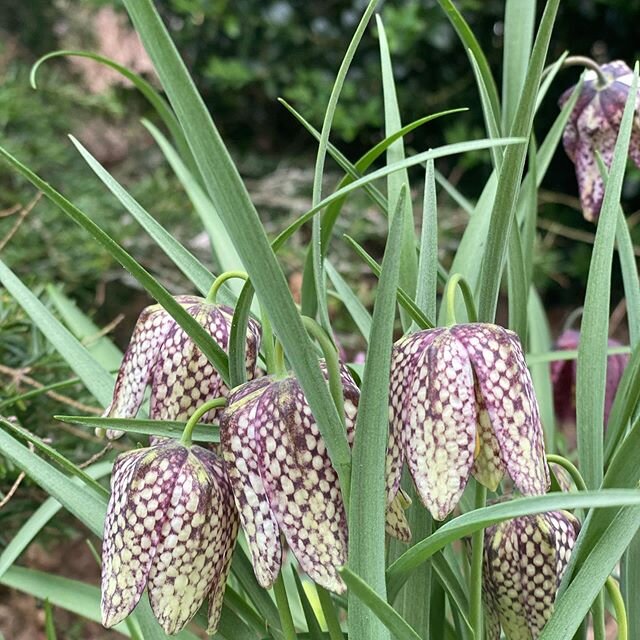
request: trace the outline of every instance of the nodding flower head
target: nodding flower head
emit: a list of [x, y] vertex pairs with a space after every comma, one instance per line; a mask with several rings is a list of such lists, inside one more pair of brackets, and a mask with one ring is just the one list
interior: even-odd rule
[[[576, 386], [577, 360], [559, 360], [551, 362], [551, 378], [553, 387], [555, 415], [560, 422], [570, 424], [576, 424]], [[605, 389], [604, 426], [608, 423], [609, 415], [614, 401], [618, 386], [629, 360], [629, 354], [616, 354], [608, 356]], [[580, 332], [573, 330], [566, 330], [560, 335], [555, 344], [555, 348], [559, 350], [577, 350], [579, 346]], [[621, 343], [613, 339], [609, 339], [608, 347], [621, 347]]]
[[[575, 165], [581, 204], [584, 216], [587, 220], [596, 221], [599, 216], [604, 194], [604, 185], [596, 157], [596, 152], [600, 153], [607, 168], [611, 166], [614, 149], [626, 101], [628, 97], [633, 76], [633, 72], [624, 61], [619, 60], [600, 66], [606, 81], [603, 85], [594, 71], [588, 71], [579, 96], [563, 133], [563, 143], [566, 153]], [[640, 116], [636, 113], [634, 119], [629, 154], [634, 163], [640, 167]], [[575, 87], [571, 87], [562, 95], [559, 102], [562, 107], [570, 97]], [[640, 94], [636, 99], [636, 108], [640, 108]]]
[[[347, 562], [347, 520], [337, 473], [331, 463], [324, 442], [298, 380], [292, 374], [281, 378], [270, 376], [254, 380], [235, 389], [230, 393], [227, 406], [220, 417], [220, 432], [223, 455], [243, 528], [247, 537], [257, 580], [265, 588], [271, 587], [277, 577], [282, 563], [281, 532], [304, 571], [319, 585], [336, 592], [343, 592], [345, 586], [337, 570]], [[348, 441], [352, 442], [360, 391], [344, 366], [341, 371]], [[401, 502], [397, 500], [388, 510], [387, 531], [404, 541], [410, 537]]]
[[169, 440], [151, 447], [127, 452], [116, 459], [111, 481], [112, 492], [106, 516], [102, 551], [102, 622], [107, 627], [112, 627], [130, 614], [147, 588], [153, 613], [166, 633], [173, 634], [184, 628], [206, 599], [209, 598], [208, 632], [213, 634], [218, 625], [226, 581], [238, 530], [238, 519], [230, 486], [221, 462], [213, 453], [198, 446], [187, 447]]
[[[118, 373], [112, 402], [104, 413], [104, 417], [125, 418], [135, 417], [142, 402], [146, 386], [151, 385], [150, 406], [149, 416], [153, 419], [186, 421], [198, 406], [213, 398], [227, 395], [228, 390], [218, 373], [192, 340], [168, 313], [158, 304], [144, 309], [138, 320]], [[233, 310], [226, 306], [208, 303], [202, 298], [191, 296], [179, 296], [175, 299], [202, 325], [223, 350], [227, 351]], [[246, 354], [247, 375], [249, 379], [254, 378], [261, 337], [260, 325], [250, 319], [247, 333]], [[215, 409], [202, 417], [203, 422], [213, 422], [216, 413]], [[110, 430], [106, 433], [110, 437], [118, 437], [122, 432]]]
[[491, 490], [495, 490], [506, 471], [520, 491], [528, 495], [545, 493], [549, 485], [549, 474], [545, 458], [542, 429], [532, 382], [517, 335], [495, 324], [472, 323], [417, 332], [398, 341], [393, 349], [390, 397], [390, 435], [387, 459], [387, 479], [388, 501], [395, 497], [400, 481], [403, 461], [406, 460], [418, 494], [435, 519], [442, 520], [453, 510], [462, 495], [470, 474]]
[[556, 511], [521, 517], [494, 525], [485, 530], [483, 585], [483, 595], [485, 601], [487, 640], [499, 640], [501, 627], [507, 640], [536, 640], [552, 613], [557, 590], [571, 555], [580, 527], [578, 520], [567, 511]]

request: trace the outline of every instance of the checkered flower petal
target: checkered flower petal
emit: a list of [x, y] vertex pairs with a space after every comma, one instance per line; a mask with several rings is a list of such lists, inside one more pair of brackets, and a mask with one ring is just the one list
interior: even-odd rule
[[149, 572], [161, 538], [167, 510], [170, 504], [176, 477], [187, 457], [187, 450], [182, 447], [159, 447], [129, 452], [118, 457], [111, 480], [112, 491], [105, 521], [102, 555], [102, 622], [108, 628], [125, 619], [136, 605], [147, 583]]
[[411, 504], [411, 499], [400, 487], [398, 492], [387, 508], [385, 528], [386, 533], [391, 536], [402, 542], [409, 543], [412, 537], [410, 526], [405, 515], [405, 511]]
[[[279, 532], [283, 534], [303, 570], [320, 585], [337, 592], [344, 592], [344, 584], [336, 569], [346, 563], [347, 539], [347, 522], [337, 474], [331, 463], [323, 440], [299, 383], [292, 375], [279, 379], [270, 376], [250, 382], [231, 391], [227, 407], [221, 416], [221, 442], [226, 465], [243, 526], [251, 550], [255, 573], [261, 585], [270, 587], [279, 573], [281, 559]], [[346, 368], [341, 367], [348, 442], [353, 440], [360, 391]], [[405, 519], [397, 514], [387, 514], [394, 523], [394, 532], [406, 539], [408, 532]], [[326, 367], [321, 362], [321, 367], [326, 377]]]
[[580, 527], [576, 518], [566, 511], [556, 511], [530, 516], [525, 516], [497, 524], [485, 530], [484, 571], [483, 575], [485, 603], [491, 623], [489, 638], [493, 640], [499, 639], [500, 625], [508, 640], [536, 640], [552, 613], [557, 590], [571, 555]]
[[262, 377], [247, 383], [231, 391], [227, 408], [220, 416], [220, 438], [222, 451], [240, 520], [248, 542], [255, 574], [258, 582], [263, 588], [269, 588], [275, 582], [281, 566], [282, 552], [280, 541], [280, 529], [264, 485], [259, 458], [258, 438], [263, 427], [259, 420], [264, 414], [257, 415], [259, 400], [271, 384], [270, 378]]
[[409, 389], [405, 443], [407, 463], [418, 493], [423, 503], [437, 520], [442, 520], [452, 511], [464, 491], [474, 461], [477, 416], [473, 372], [463, 345], [447, 330], [437, 335], [423, 352]]
[[494, 433], [490, 417], [483, 398], [476, 383], [475, 390], [478, 415], [477, 424], [477, 442], [476, 455], [471, 474], [482, 484], [492, 491], [496, 490], [505, 473], [505, 466], [502, 460], [499, 441]]
[[[150, 408], [150, 417], [154, 419], [186, 421], [198, 406], [213, 398], [227, 395], [228, 390], [211, 364], [187, 334], [161, 306], [155, 305], [144, 310], [138, 321], [118, 374], [112, 403], [105, 413], [105, 417], [135, 417], [141, 404], [145, 388], [151, 385]], [[207, 303], [204, 299], [193, 296], [179, 296], [175, 299], [199, 322], [223, 349], [227, 351], [233, 310], [226, 306]], [[257, 358], [261, 337], [260, 326], [251, 319], [248, 326], [246, 349], [247, 376], [249, 380], [255, 376]], [[215, 419], [217, 410], [213, 409], [202, 418], [202, 422], [211, 422]], [[122, 432], [109, 431], [107, 436], [118, 437]]]
[[398, 486], [404, 457], [422, 502], [437, 520], [441, 520], [451, 512], [459, 500], [471, 474], [490, 489], [495, 491], [506, 470], [520, 491], [526, 494], [543, 494], [550, 485], [538, 408], [530, 375], [516, 334], [494, 324], [472, 323], [444, 328], [421, 331], [399, 341], [394, 347], [391, 366], [390, 415], [390, 431], [387, 458], [387, 500], [393, 499]]
[[387, 502], [391, 503], [399, 490], [406, 447], [406, 438], [405, 425], [408, 420], [408, 410], [409, 398], [414, 376], [418, 369], [418, 364], [424, 353], [435, 337], [439, 335], [443, 330], [437, 329], [429, 331], [418, 332], [401, 339], [394, 345], [392, 354], [389, 401], [389, 415], [390, 419], [389, 438], [387, 450], [386, 471]]
[[[610, 168], [615, 144], [622, 116], [632, 80], [632, 71], [625, 62], [618, 60], [600, 67], [608, 82], [603, 86], [599, 86], [597, 77], [594, 71], [588, 71], [579, 96], [563, 133], [563, 143], [566, 153], [575, 165], [582, 209], [586, 220], [597, 221], [600, 212], [604, 191], [604, 186], [596, 158], [596, 152], [600, 153], [606, 166]], [[629, 155], [636, 165], [640, 166], [640, 118], [636, 112], [633, 124]], [[573, 86], [561, 96], [559, 104], [563, 106], [573, 91]], [[636, 109], [640, 108], [640, 93], [637, 98]]]
[[[495, 439], [487, 446], [481, 448], [478, 467], [482, 465], [496, 476], [503, 469], [495, 464], [496, 445], [498, 445], [501, 460], [518, 489], [525, 495], [545, 494], [549, 486], [549, 474], [544, 452], [543, 433], [532, 381], [517, 334], [496, 325], [475, 323], [458, 325], [451, 328], [451, 332], [465, 347], [476, 378], [483, 405], [486, 409]], [[487, 432], [489, 425], [481, 419], [480, 424], [481, 433]], [[486, 438], [480, 437], [484, 444]]]
[[238, 519], [229, 485], [221, 463], [211, 452], [196, 446], [189, 448], [173, 442], [166, 442], [159, 445], [125, 454], [118, 458], [112, 480], [112, 493], [105, 525], [103, 549], [102, 600], [103, 624], [109, 628], [123, 619], [134, 609], [146, 585], [153, 612], [167, 634], [177, 633], [191, 620], [206, 598], [210, 596], [209, 632], [214, 633], [218, 623], [226, 579], [238, 529]]
[[[246, 530], [258, 579], [265, 564], [272, 570], [262, 584], [269, 587], [277, 576], [280, 565], [280, 549], [276, 534], [279, 528], [304, 571], [320, 585], [334, 591], [343, 592], [345, 587], [336, 569], [346, 563], [346, 517], [337, 475], [333, 468], [317, 426], [297, 379], [290, 376], [281, 379], [265, 378], [240, 388], [242, 396], [237, 400], [234, 391], [221, 418], [221, 442], [241, 517], [251, 510], [249, 524], [253, 524], [259, 512], [268, 511], [278, 525], [260, 537], [255, 534], [253, 525]], [[255, 490], [256, 484], [262, 493], [252, 505], [247, 499], [247, 491]], [[234, 478], [246, 468], [250, 472], [234, 484]], [[258, 390], [248, 393], [249, 386]]]

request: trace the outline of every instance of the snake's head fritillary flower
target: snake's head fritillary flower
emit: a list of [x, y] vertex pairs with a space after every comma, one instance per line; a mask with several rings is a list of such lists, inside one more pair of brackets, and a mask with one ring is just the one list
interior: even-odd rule
[[464, 490], [470, 474], [491, 490], [496, 489], [506, 471], [518, 489], [525, 495], [543, 494], [549, 486], [549, 473], [545, 458], [542, 429], [531, 377], [526, 365], [520, 341], [515, 333], [496, 325], [480, 323], [471, 323], [420, 331], [401, 339], [394, 345], [390, 389], [390, 435], [387, 459], [387, 481], [388, 501], [396, 495], [405, 458], [420, 498], [436, 520], [442, 520], [454, 509]]
[[[594, 70], [587, 71], [581, 92], [563, 133], [563, 143], [566, 153], [575, 165], [581, 204], [584, 216], [587, 220], [596, 221], [599, 216], [604, 194], [604, 185], [596, 158], [596, 151], [600, 153], [606, 166], [610, 168], [613, 157], [613, 152], [624, 109], [634, 74], [625, 62], [618, 60], [600, 67], [607, 81], [601, 84]], [[635, 164], [640, 167], [640, 118], [637, 112], [634, 117], [629, 154]], [[574, 86], [562, 95], [559, 101], [561, 108], [572, 94]], [[640, 108], [640, 93], [637, 98], [636, 108]]]
[[567, 511], [555, 511], [508, 520], [485, 529], [483, 585], [486, 616], [487, 640], [498, 640], [502, 629], [507, 640], [536, 640], [552, 613], [557, 590], [567, 565], [580, 529], [579, 521]]
[[[552, 361], [551, 366], [551, 378], [553, 387], [555, 415], [561, 423], [576, 424], [576, 385], [577, 361], [573, 359]], [[608, 356], [605, 389], [604, 423], [606, 427], [619, 384], [629, 360], [629, 354], [615, 354]], [[577, 350], [579, 346], [580, 332], [573, 330], [566, 330], [559, 337], [553, 347], [558, 350]], [[621, 347], [621, 343], [613, 339], [609, 339], [608, 347]]]
[[173, 635], [184, 627], [209, 597], [208, 633], [214, 633], [219, 620], [226, 581], [239, 524], [231, 490], [222, 462], [211, 452], [198, 446], [187, 447], [169, 439], [157, 445], [124, 453], [117, 458], [111, 480], [112, 491], [105, 522], [102, 555], [102, 621], [105, 627], [112, 627], [132, 613], [146, 586], [153, 612], [166, 633]]
[[[320, 585], [335, 592], [344, 592], [345, 586], [337, 570], [347, 562], [347, 519], [338, 477], [328, 455], [325, 444], [298, 380], [292, 375], [280, 378], [269, 376], [251, 381], [231, 391], [227, 406], [220, 416], [220, 437], [223, 455], [243, 528], [249, 544], [255, 575], [260, 585], [268, 589], [277, 578], [282, 562], [281, 533], [285, 539], [303, 571]], [[341, 373], [348, 441], [352, 443], [360, 391], [346, 368], [342, 366]], [[388, 507], [387, 531], [402, 540], [410, 540], [410, 532], [404, 513], [407, 503], [400, 499]]]
[[[144, 309], [138, 320], [118, 373], [112, 402], [104, 413], [104, 417], [125, 418], [135, 417], [142, 402], [146, 386], [151, 385], [150, 406], [150, 417], [154, 419], [187, 421], [197, 407], [211, 399], [226, 395], [228, 390], [218, 373], [192, 340], [168, 313], [158, 304]], [[192, 296], [179, 296], [175, 299], [201, 324], [223, 350], [227, 351], [233, 312], [231, 308], [223, 305], [207, 303], [203, 298]], [[246, 356], [247, 375], [249, 379], [254, 378], [261, 337], [261, 327], [251, 318], [247, 331]], [[202, 417], [202, 422], [212, 422], [217, 410], [212, 410]], [[117, 438], [122, 432], [109, 430], [106, 435]]]

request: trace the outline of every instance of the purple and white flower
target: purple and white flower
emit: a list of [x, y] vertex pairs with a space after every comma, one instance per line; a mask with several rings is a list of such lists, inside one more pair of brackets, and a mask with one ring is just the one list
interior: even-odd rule
[[394, 345], [391, 368], [390, 409], [390, 434], [387, 458], [387, 482], [388, 502], [395, 497], [399, 487], [403, 463], [406, 460], [418, 494], [435, 519], [442, 520], [453, 510], [460, 498], [471, 475], [491, 490], [495, 490], [506, 471], [523, 495], [544, 494], [549, 486], [549, 473], [545, 458], [543, 436], [538, 407], [530, 374], [527, 368], [519, 339], [515, 333], [494, 324], [471, 323], [420, 331], [403, 338]]
[[185, 627], [207, 598], [209, 599], [208, 633], [214, 634], [219, 621], [226, 581], [238, 530], [238, 517], [229, 483], [221, 461], [211, 452], [198, 446], [187, 447], [168, 439], [160, 444], [124, 453], [117, 458], [111, 480], [112, 491], [105, 522], [102, 552], [102, 623], [109, 628], [123, 620], [133, 611], [146, 587], [153, 613], [166, 633], [173, 634]]
[[483, 586], [487, 640], [499, 640], [501, 627], [507, 640], [536, 640], [553, 612], [554, 604], [557, 590], [568, 563], [580, 529], [580, 523], [573, 515], [565, 511], [554, 511], [540, 514], [521, 517], [494, 525], [485, 530]]
[[[596, 221], [599, 216], [604, 194], [604, 184], [595, 154], [599, 152], [607, 168], [611, 166], [614, 149], [626, 101], [628, 97], [633, 76], [633, 72], [624, 61], [618, 60], [599, 67], [607, 80], [603, 85], [594, 70], [587, 71], [581, 91], [563, 134], [563, 143], [566, 153], [575, 165], [581, 204], [584, 216], [587, 220]], [[636, 98], [636, 112], [634, 116], [629, 155], [633, 162], [640, 167], [640, 117], [637, 112], [640, 107], [640, 92]], [[576, 87], [572, 87], [563, 93], [559, 101], [560, 107], [564, 105]]]
[[[228, 395], [228, 390], [218, 373], [193, 341], [167, 312], [159, 304], [144, 308], [137, 322], [117, 376], [112, 402], [104, 413], [104, 417], [127, 418], [135, 417], [143, 400], [146, 387], [151, 386], [149, 415], [153, 419], [187, 421], [198, 406], [214, 398]], [[232, 309], [223, 305], [207, 303], [204, 299], [194, 296], [179, 296], [175, 299], [202, 325], [223, 350], [227, 350], [233, 313]], [[247, 334], [246, 355], [247, 375], [249, 379], [255, 377], [257, 356], [260, 347], [261, 331], [259, 324], [250, 318]], [[213, 409], [202, 418], [202, 422], [212, 422], [218, 411]], [[106, 435], [117, 438], [123, 432], [109, 430]]]

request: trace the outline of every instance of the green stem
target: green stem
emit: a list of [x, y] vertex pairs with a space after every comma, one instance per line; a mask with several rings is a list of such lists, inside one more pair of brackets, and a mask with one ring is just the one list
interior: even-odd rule
[[262, 346], [264, 353], [265, 362], [268, 374], [272, 374], [275, 373], [276, 367], [276, 362], [273, 332], [269, 318], [266, 311], [262, 305], [260, 305], [260, 309], [262, 332]]
[[605, 602], [604, 593], [602, 590], [598, 595], [591, 608], [593, 627], [593, 634], [594, 640], [606, 640], [607, 634], [606, 634], [605, 611]]
[[444, 295], [444, 299], [446, 306], [446, 323], [448, 327], [456, 324], [455, 309], [455, 298], [456, 288], [459, 288], [462, 293], [468, 316], [469, 322], [477, 322], [477, 312], [472, 292], [467, 282], [462, 274], [456, 273], [450, 277], [445, 288]]
[[[470, 581], [470, 623], [473, 630], [475, 640], [483, 640], [484, 636], [483, 631], [482, 587], [484, 532], [482, 529], [473, 533], [472, 540], [472, 555]], [[479, 509], [485, 507], [487, 490], [482, 484], [476, 481], [475, 496], [475, 509]]]
[[296, 640], [297, 636], [290, 608], [282, 573], [280, 573], [273, 586], [274, 593], [283, 633], [284, 640]]
[[602, 70], [602, 68], [593, 60], [585, 56], [569, 56], [564, 61], [562, 65], [563, 67], [578, 66], [584, 67], [595, 71], [598, 79], [597, 84], [599, 88], [605, 87], [610, 81]]
[[324, 329], [314, 320], [307, 316], [302, 316], [302, 321], [309, 334], [317, 340], [323, 352], [326, 365], [330, 392], [343, 425], [346, 431], [346, 425], [344, 411], [344, 404], [340, 365], [338, 352], [333, 342]]
[[188, 447], [192, 444], [192, 432], [201, 417], [209, 411], [213, 409], [225, 406], [227, 400], [223, 397], [219, 397], [206, 402], [197, 408], [196, 410], [186, 423], [181, 439], [181, 444]]
[[336, 608], [330, 593], [322, 587], [316, 585], [319, 600], [327, 626], [327, 628], [330, 640], [344, 640], [344, 636], [339, 621]]
[[628, 636], [628, 627], [626, 610], [624, 601], [618, 584], [612, 577], [608, 577], [605, 585], [610, 599], [613, 605], [616, 615], [616, 620], [618, 628], [618, 640], [627, 640]]
[[230, 279], [235, 278], [241, 279], [246, 281], [248, 277], [247, 273], [242, 271], [231, 271], [224, 272], [217, 277], [212, 284], [206, 298], [206, 303], [215, 304], [218, 291], [224, 282]]
[[281, 342], [276, 338], [273, 359], [273, 374], [278, 378], [282, 378], [286, 376], [287, 372], [283, 348]]
[[562, 456], [554, 454], [547, 454], [546, 457], [548, 463], [553, 463], [557, 464], [566, 470], [570, 475], [579, 491], [587, 491], [586, 485], [578, 469], [568, 460]]

